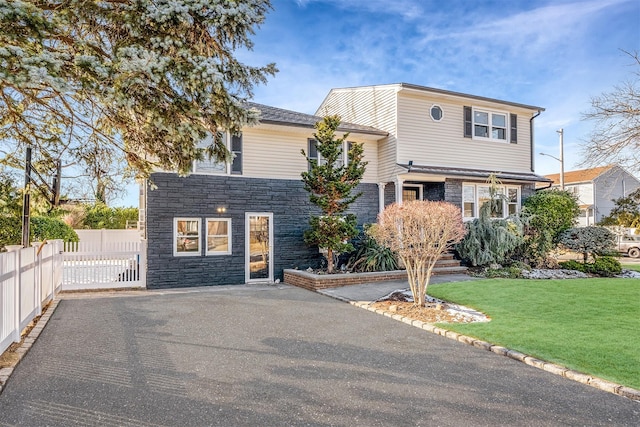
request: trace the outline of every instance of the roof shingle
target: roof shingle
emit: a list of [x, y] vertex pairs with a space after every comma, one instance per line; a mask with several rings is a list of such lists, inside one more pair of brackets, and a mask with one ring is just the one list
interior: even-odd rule
[[[607, 171], [611, 169], [614, 165], [605, 166], [587, 169], [565, 172], [564, 175], [564, 183], [569, 184], [585, 182], [589, 182], [593, 180]], [[560, 173], [554, 174], [545, 175], [545, 177], [551, 180], [556, 184], [560, 183]]]
[[[259, 110], [261, 114], [259, 119], [260, 123], [310, 128], [313, 129], [316, 123], [323, 120], [322, 117], [269, 106], [251, 102], [246, 102], [247, 107]], [[343, 122], [342, 122], [338, 128], [339, 131], [383, 136], [387, 136], [388, 133], [373, 127]]]

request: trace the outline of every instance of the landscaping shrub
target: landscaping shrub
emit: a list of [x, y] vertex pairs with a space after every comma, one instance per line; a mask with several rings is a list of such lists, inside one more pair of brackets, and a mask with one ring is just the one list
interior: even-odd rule
[[483, 272], [482, 276], [488, 278], [509, 278], [513, 279], [522, 278], [522, 268], [515, 265], [511, 266], [497, 269], [488, 268]]
[[129, 208], [117, 207], [113, 208], [99, 203], [92, 206], [86, 206], [83, 222], [83, 228], [92, 229], [125, 229], [127, 221], [138, 221], [138, 208], [130, 207]]
[[389, 271], [398, 269], [398, 263], [396, 254], [387, 247], [379, 244], [375, 240], [365, 233], [361, 233], [353, 244], [356, 249], [349, 256], [346, 268], [351, 271], [356, 272]]
[[566, 261], [559, 263], [561, 267], [566, 269], [579, 271], [605, 277], [612, 277], [622, 272], [622, 267], [619, 261], [613, 257], [606, 256], [602, 257], [598, 257], [593, 263], [583, 263], [573, 260]]
[[607, 256], [602, 257], [598, 257], [591, 266], [592, 272], [597, 275], [607, 277], [611, 277], [621, 273], [622, 271], [622, 267], [620, 263], [617, 259]]
[[79, 239], [75, 231], [65, 223], [61, 219], [41, 216], [36, 216], [31, 218], [30, 228], [31, 234], [31, 239], [34, 241], [41, 241], [55, 239], [61, 239], [67, 242], [78, 242]]
[[502, 264], [508, 259], [510, 254], [522, 244], [522, 227], [520, 221], [516, 218], [506, 220], [490, 218], [490, 203], [485, 203], [480, 210], [480, 216], [472, 221], [466, 224], [467, 232], [466, 236], [456, 247], [460, 257], [473, 266], [485, 266], [495, 263]]
[[543, 265], [550, 252], [557, 246], [560, 234], [573, 226], [580, 211], [576, 196], [568, 191], [555, 190], [540, 191], [529, 197], [523, 203], [523, 208], [520, 217], [524, 224], [524, 233], [523, 244], [519, 251], [519, 256], [528, 263], [535, 265]]
[[560, 267], [564, 269], [580, 271], [586, 273], [588, 272], [588, 269], [587, 264], [584, 264], [575, 260], [567, 260], [569, 261], [564, 261], [559, 263]]
[[583, 257], [583, 263], [587, 262], [589, 255], [608, 255], [614, 250], [616, 242], [616, 237], [612, 232], [605, 228], [601, 227], [590, 226], [588, 227], [579, 227], [568, 229], [560, 235], [559, 243], [568, 249], [577, 252], [582, 253]]

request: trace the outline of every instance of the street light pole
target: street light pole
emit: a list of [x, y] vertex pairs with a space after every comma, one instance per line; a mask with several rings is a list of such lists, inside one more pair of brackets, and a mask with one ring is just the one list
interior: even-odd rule
[[559, 158], [552, 155], [540, 152], [540, 155], [547, 156], [552, 158], [560, 162], [560, 186], [563, 191], [565, 189], [564, 176], [564, 160], [563, 137], [563, 130], [562, 128], [556, 131], [559, 135], [559, 139], [560, 153]]
[[563, 156], [564, 152], [563, 147], [563, 127], [556, 132], [559, 134], [559, 139], [560, 155], [559, 160], [561, 165], [560, 176], [560, 182], [561, 190], [565, 190], [564, 179], [564, 160]]

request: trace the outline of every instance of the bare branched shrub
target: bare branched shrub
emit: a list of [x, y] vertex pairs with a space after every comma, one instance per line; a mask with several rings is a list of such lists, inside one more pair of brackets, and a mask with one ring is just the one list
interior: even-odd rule
[[464, 237], [466, 230], [463, 224], [460, 208], [449, 203], [443, 202], [419, 201], [413, 201], [402, 204], [394, 204], [387, 207], [383, 212], [378, 215], [378, 223], [369, 229], [369, 234], [380, 244], [388, 247], [397, 254], [406, 266], [408, 278], [415, 304], [419, 306], [425, 305], [427, 287], [436, 261], [456, 243]]

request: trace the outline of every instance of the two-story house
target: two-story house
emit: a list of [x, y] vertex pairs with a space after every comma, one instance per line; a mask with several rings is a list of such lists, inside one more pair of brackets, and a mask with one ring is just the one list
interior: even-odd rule
[[378, 177], [381, 189], [380, 204], [385, 205], [398, 201], [419, 199], [444, 200], [461, 206], [464, 220], [478, 217], [480, 206], [489, 199], [488, 177], [493, 173], [502, 183], [500, 190], [504, 196], [501, 215], [505, 217], [520, 210], [522, 200], [535, 191], [535, 183], [549, 181], [534, 173], [533, 153], [534, 145], [533, 120], [545, 109], [538, 107], [403, 83], [398, 84], [332, 89], [317, 111], [317, 115], [338, 114], [346, 121], [374, 127], [388, 132], [388, 136], [380, 141], [378, 148]]
[[[596, 224], [609, 214], [614, 207], [616, 199], [627, 196], [640, 187], [640, 181], [621, 167], [616, 165], [609, 165], [600, 167], [564, 172], [564, 180], [565, 190], [569, 191], [577, 196], [580, 207], [580, 214], [578, 221], [578, 226], [588, 226]], [[560, 188], [560, 174], [551, 174], [544, 176], [553, 182], [552, 188]]]
[[234, 157], [231, 163], [196, 162], [190, 175], [184, 178], [169, 172], [152, 173], [153, 191], [145, 185], [141, 195], [141, 210], [144, 214], [147, 243], [147, 284], [152, 288], [246, 283], [281, 279], [283, 269], [316, 267], [322, 262], [318, 249], [305, 245], [303, 237], [310, 215], [319, 213], [311, 206], [299, 175], [309, 167], [301, 149], [313, 157], [317, 156], [313, 141], [314, 124], [327, 114], [339, 114], [343, 120], [339, 133], [349, 133], [348, 142], [363, 143], [366, 172], [358, 190], [364, 193], [351, 208], [361, 224], [376, 222], [377, 213], [390, 203], [418, 199], [449, 201], [459, 206], [466, 220], [476, 217], [480, 206], [489, 199], [488, 177], [493, 173], [501, 181], [500, 190], [504, 196], [501, 216], [519, 211], [523, 199], [533, 192], [537, 182], [549, 182], [533, 172], [533, 122], [543, 108], [406, 84], [396, 84], [332, 90], [314, 116], [257, 104], [248, 105], [261, 111], [260, 124], [242, 130], [242, 135], [227, 135], [227, 144]]

